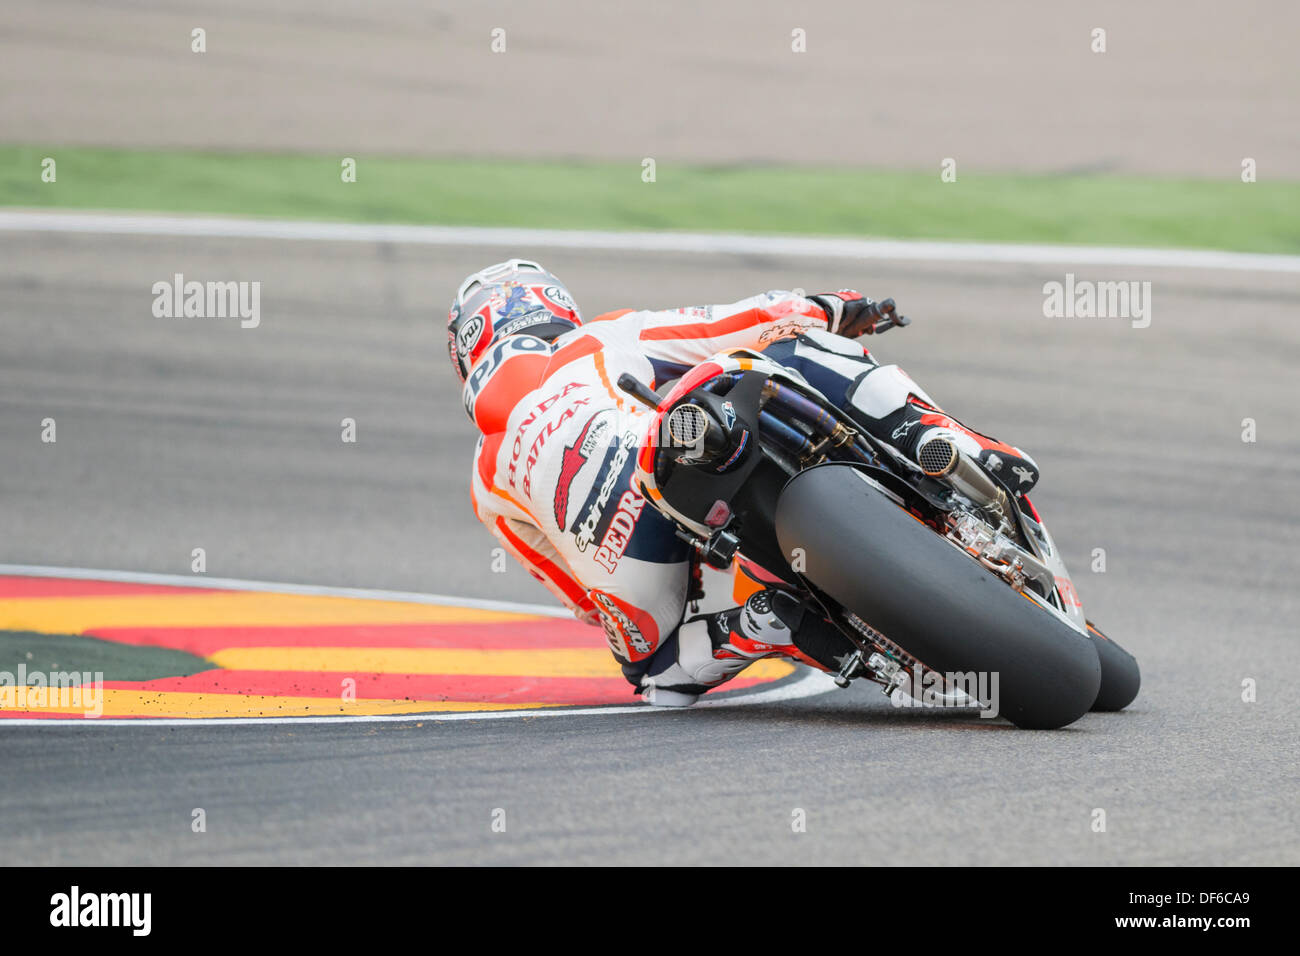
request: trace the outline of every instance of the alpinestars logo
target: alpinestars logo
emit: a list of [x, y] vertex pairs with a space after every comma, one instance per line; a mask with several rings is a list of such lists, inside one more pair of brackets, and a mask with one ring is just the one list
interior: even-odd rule
[[808, 329], [808, 322], [795, 319], [779, 321], [778, 323], [760, 333], [759, 342], [764, 344], [801, 335]]
[[893, 430], [891, 434], [891, 439], [896, 442], [904, 438], [914, 426], [920, 423], [920, 419], [912, 419], [906, 421]]
[[554, 513], [557, 526], [562, 529], [566, 525], [569, 502], [570, 490], [572, 483], [593, 452], [601, 443], [601, 439], [609, 427], [609, 420], [599, 413], [590, 418], [572, 444], [566, 446], [563, 452], [561, 466], [554, 497]]
[[609, 460], [609, 464], [599, 490], [587, 510], [586, 516], [572, 529], [579, 552], [585, 552], [595, 541], [601, 518], [624, 467], [628, 460], [630, 451], [636, 445], [636, 435], [628, 430], [622, 436]]

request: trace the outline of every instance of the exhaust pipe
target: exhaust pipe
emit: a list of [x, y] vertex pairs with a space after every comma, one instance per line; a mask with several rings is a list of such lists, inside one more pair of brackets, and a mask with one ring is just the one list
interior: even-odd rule
[[960, 492], [981, 506], [996, 510], [1003, 516], [1011, 514], [1005, 491], [973, 460], [966, 455], [948, 438], [937, 436], [919, 446], [916, 453], [917, 463], [928, 477], [944, 479]]

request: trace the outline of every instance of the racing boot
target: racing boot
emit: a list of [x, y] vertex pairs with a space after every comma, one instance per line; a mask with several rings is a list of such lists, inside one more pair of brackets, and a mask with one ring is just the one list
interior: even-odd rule
[[639, 676], [638, 691], [644, 701], [659, 706], [690, 706], [703, 693], [728, 681], [756, 661], [770, 656], [783, 656], [826, 671], [838, 671], [844, 656], [855, 650], [851, 642], [832, 625], [791, 594], [777, 589], [766, 589], [753, 593], [743, 605], [687, 621], [650, 659], [648, 668]]
[[919, 463], [918, 452], [928, 442], [940, 437], [949, 439], [964, 453], [979, 462], [1016, 494], [1026, 494], [1039, 480], [1039, 469], [1031, 457], [1021, 450], [971, 429], [948, 415], [897, 365], [875, 367], [857, 380], [849, 391], [846, 411], [873, 435], [897, 449], [910, 461]]

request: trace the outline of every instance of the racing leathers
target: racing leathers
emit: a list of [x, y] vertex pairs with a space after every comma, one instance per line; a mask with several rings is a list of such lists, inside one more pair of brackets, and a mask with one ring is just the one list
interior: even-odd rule
[[898, 366], [878, 364], [863, 346], [828, 330], [842, 325], [834, 297], [811, 298], [775, 290], [730, 304], [662, 311], [620, 311], [600, 316], [550, 342], [524, 334], [506, 337], [492, 347], [467, 374], [463, 392], [465, 408], [481, 433], [473, 464], [472, 497], [476, 515], [505, 548], [582, 620], [601, 627], [628, 680], [653, 704], [685, 705], [762, 657], [777, 653], [831, 671], [852, 647], [820, 614], [784, 592], [760, 589], [738, 607], [683, 622], [692, 581], [690, 553], [671, 520], [649, 505], [632, 482], [637, 449], [647, 438], [649, 411], [614, 385], [624, 372], [655, 388], [722, 351], [739, 348], [758, 351], [792, 369], [879, 438], [908, 454], [939, 431], [992, 468], [1020, 469], [1022, 491], [1037, 481], [1037, 468], [1024, 453], [966, 428], [949, 417]]

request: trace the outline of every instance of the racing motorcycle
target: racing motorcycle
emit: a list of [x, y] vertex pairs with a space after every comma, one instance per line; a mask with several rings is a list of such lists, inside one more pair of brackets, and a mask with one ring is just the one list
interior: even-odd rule
[[[723, 570], [739, 565], [753, 581], [789, 590], [819, 610], [848, 639], [834, 680], [842, 687], [859, 678], [877, 682], [890, 696], [901, 693], [930, 702], [991, 707], [1020, 728], [1052, 729], [1066, 726], [1088, 712], [1122, 710], [1137, 695], [1141, 677], [1135, 659], [1088, 620], [1052, 535], [1032, 503], [942, 436], [920, 445], [914, 462], [875, 437], [793, 371], [754, 352], [735, 349], [704, 362], [658, 392], [625, 373], [618, 387], [653, 410], [652, 440], [639, 449], [635, 479], [645, 499], [672, 520], [701, 563]], [[876, 334], [908, 323], [886, 299], [877, 305]], [[975, 682], [974, 675], [992, 675], [992, 682]]]

